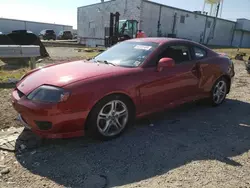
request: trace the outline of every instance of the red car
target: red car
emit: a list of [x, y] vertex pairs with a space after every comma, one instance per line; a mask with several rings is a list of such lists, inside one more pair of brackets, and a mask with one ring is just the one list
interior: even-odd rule
[[24, 125], [40, 136], [48, 138], [62, 138], [80, 136], [88, 133], [98, 138], [107, 140], [118, 136], [136, 119], [167, 108], [171, 108], [184, 103], [201, 99], [206, 98], [215, 106], [220, 105], [224, 101], [226, 96], [229, 92], [234, 74], [234, 66], [232, 61], [227, 57], [217, 53], [206, 47], [194, 42], [180, 39], [160, 38], [143, 38], [129, 40], [119, 43], [105, 51], [89, 61], [84, 60], [50, 65], [45, 67], [36, 69], [23, 76], [12, 93], [12, 103]]

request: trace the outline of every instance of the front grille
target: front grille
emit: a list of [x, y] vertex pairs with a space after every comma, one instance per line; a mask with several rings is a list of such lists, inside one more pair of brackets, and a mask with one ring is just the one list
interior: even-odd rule
[[21, 92], [21, 91], [17, 89], [17, 93], [19, 97], [20, 98], [24, 96], [25, 94]]
[[48, 130], [52, 128], [52, 123], [51, 122], [43, 121], [35, 121], [36, 124], [40, 130]]

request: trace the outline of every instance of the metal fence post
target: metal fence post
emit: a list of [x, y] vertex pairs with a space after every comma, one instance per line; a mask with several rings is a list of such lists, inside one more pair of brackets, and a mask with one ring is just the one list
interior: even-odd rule
[[36, 68], [36, 66], [35, 57], [31, 57], [30, 60], [30, 69], [32, 70]]

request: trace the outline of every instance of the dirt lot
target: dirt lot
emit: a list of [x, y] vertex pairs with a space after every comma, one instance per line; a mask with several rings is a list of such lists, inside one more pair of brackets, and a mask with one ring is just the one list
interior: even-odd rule
[[96, 54], [95, 52], [90, 53], [82, 52], [78, 52], [78, 48], [70, 47], [46, 47], [47, 50], [51, 57], [54, 61], [58, 61], [62, 60], [65, 61], [70, 60], [74, 60], [85, 59], [92, 56]]
[[[93, 141], [83, 138], [60, 140], [47, 140], [38, 148], [19, 153], [13, 153], [0, 151], [0, 164], [9, 167], [10, 172], [0, 177], [0, 187], [32, 187], [36, 188], [43, 187], [85, 187], [89, 188], [116, 187], [130, 188], [135, 187], [155, 188], [176, 187], [233, 187], [250, 187], [250, 106], [250, 78], [245, 69], [243, 62], [235, 61], [236, 75], [231, 92], [222, 106], [215, 108], [204, 105], [188, 104], [167, 112], [162, 113], [150, 118], [151, 126], [148, 120], [141, 120], [137, 122], [136, 126], [132, 127], [121, 137], [113, 141], [102, 143]], [[0, 123], [2, 128], [16, 125], [15, 120], [16, 114], [8, 101], [10, 97], [10, 89], [0, 89]]]

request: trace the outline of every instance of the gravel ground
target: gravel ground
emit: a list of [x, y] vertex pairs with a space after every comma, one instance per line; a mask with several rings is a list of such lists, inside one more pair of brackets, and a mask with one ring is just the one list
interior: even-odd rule
[[78, 52], [77, 47], [46, 47], [47, 50], [50, 55], [51, 59], [53, 59], [55, 61], [68, 61], [84, 59], [91, 57], [97, 54], [97, 52], [82, 52], [84, 51]]
[[73, 47], [46, 47], [46, 49], [50, 55], [51, 58], [55, 60], [65, 60], [80, 59], [84, 57], [85, 53], [81, 53], [74, 49], [77, 49]]
[[17, 116], [17, 114], [15, 110], [12, 107], [11, 100], [10, 102], [11, 96], [11, 89], [4, 89], [0, 88], [0, 123], [0, 129], [3, 130], [12, 127], [17, 127], [21, 125], [17, 125], [16, 121], [15, 120]]
[[[89, 188], [116, 187], [130, 188], [139, 187], [148, 188], [183, 187], [213, 187], [220, 188], [250, 187], [250, 165], [249, 161], [250, 151], [250, 79], [242, 62], [237, 61], [235, 65], [236, 75], [231, 92], [222, 106], [215, 108], [199, 104], [188, 104], [167, 112], [161, 113], [150, 117], [150, 121], [146, 120], [139, 120], [135, 126], [130, 128], [123, 136], [115, 140], [102, 143], [82, 138], [59, 140], [46, 140], [41, 147], [19, 153], [0, 152], [0, 165], [6, 165], [10, 171], [0, 177], [0, 187], [32, 187], [36, 188], [43, 187], [85, 187]], [[14, 112], [9, 104], [5, 104], [0, 120], [12, 126], [14, 122]], [[10, 90], [0, 90], [0, 102], [2, 107]], [[9, 120], [5, 120], [2, 116], [7, 117], [6, 113], [11, 114]]]

